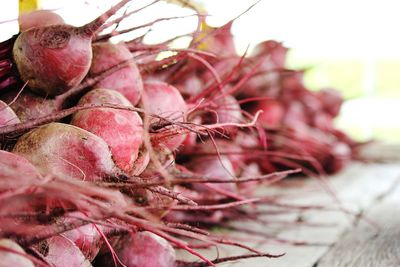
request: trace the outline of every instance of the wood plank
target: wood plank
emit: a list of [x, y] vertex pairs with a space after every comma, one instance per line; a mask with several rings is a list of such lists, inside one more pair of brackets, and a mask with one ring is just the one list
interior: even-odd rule
[[[275, 234], [280, 238], [292, 240], [324, 243], [328, 246], [296, 246], [266, 243], [257, 243], [254, 237], [236, 232], [230, 234], [231, 236], [240, 237], [246, 236], [250, 241], [245, 243], [264, 252], [278, 253], [287, 252], [284, 257], [277, 259], [251, 259], [234, 263], [221, 264], [220, 266], [242, 266], [263, 267], [269, 265], [277, 267], [311, 267], [317, 262], [354, 222], [356, 218], [345, 214], [341, 211], [327, 210], [310, 210], [306, 211], [297, 211], [278, 216], [263, 216], [264, 220], [286, 220], [294, 226], [294, 221], [301, 217], [305, 222], [327, 226], [310, 226], [284, 227], [280, 229], [272, 229], [272, 227], [256, 223], [248, 223], [238, 222], [241, 227]], [[362, 210], [370, 206], [383, 195], [387, 193], [400, 175], [400, 166], [396, 164], [369, 164], [353, 163], [341, 173], [329, 178], [329, 182], [336, 192], [345, 207], [353, 211]], [[335, 207], [335, 203], [330, 195], [320, 187], [320, 183], [313, 179], [303, 180], [293, 179], [285, 182], [285, 186], [275, 186], [264, 189], [260, 192], [265, 195], [270, 195], [275, 193], [288, 194], [286, 203], [291, 203], [307, 205], [326, 205], [330, 207]], [[220, 257], [235, 254], [244, 254], [243, 250], [224, 247], [218, 252]], [[201, 251], [210, 258], [214, 258], [218, 255], [215, 250]], [[271, 207], [263, 207], [267, 210]], [[183, 258], [188, 259], [187, 254]], [[196, 258], [190, 257], [193, 261]]]
[[329, 253], [320, 260], [317, 267], [343, 267], [347, 266], [358, 267], [371, 267], [376, 266], [395, 267], [400, 266], [400, 208], [399, 204], [400, 200], [400, 184], [399, 181], [390, 194], [384, 196], [365, 213], [377, 225], [371, 225], [364, 221], [360, 221], [358, 225], [354, 229], [350, 229], [345, 235], [329, 252]]
[[370, 160], [378, 162], [400, 162], [400, 143], [389, 142], [381, 141], [375, 141], [360, 148], [359, 153], [361, 157], [367, 160]]

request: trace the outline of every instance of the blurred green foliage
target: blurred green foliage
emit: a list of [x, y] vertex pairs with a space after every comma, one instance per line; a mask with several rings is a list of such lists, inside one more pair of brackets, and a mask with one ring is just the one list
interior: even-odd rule
[[[288, 55], [288, 67], [295, 69], [307, 69], [304, 82], [309, 89], [313, 90], [317, 90], [323, 87], [332, 87], [341, 91], [346, 99], [362, 97], [364, 95], [363, 86], [365, 71], [365, 63], [362, 59], [324, 58], [308, 58], [297, 54], [291, 50]], [[400, 59], [378, 59], [375, 63], [374, 68], [375, 76], [373, 80], [375, 81], [375, 89], [372, 96], [381, 97], [396, 97], [400, 98]]]
[[361, 97], [363, 94], [363, 83], [362, 85], [363, 78], [364, 66], [362, 60], [350, 59], [336, 59], [322, 58], [318, 59], [308, 58], [298, 56], [291, 52], [290, 51], [288, 59], [288, 67], [295, 69], [307, 69], [304, 80], [306, 86], [312, 90], [317, 90], [323, 87], [329, 87], [334, 88], [342, 92], [343, 96], [347, 99]]
[[381, 60], [377, 61], [376, 68], [376, 95], [379, 97], [386, 97], [393, 98], [395, 97], [400, 98], [400, 59], [395, 59], [391, 60], [387, 59], [385, 60]]
[[[352, 59], [327, 57], [323, 58], [307, 57], [291, 49], [288, 55], [288, 67], [295, 69], [307, 69], [304, 79], [305, 85], [311, 90], [317, 90], [323, 87], [330, 87], [339, 90], [347, 100], [366, 96], [366, 82], [372, 82], [373, 92], [368, 95], [376, 99], [383, 98], [398, 99], [400, 104], [400, 59], [377, 59], [369, 67], [375, 77], [366, 77], [366, 63], [365, 59], [359, 58]], [[377, 139], [381, 139], [400, 142], [400, 123], [396, 119], [397, 115], [394, 113], [392, 118], [382, 118], [382, 120], [392, 120], [393, 122], [384, 127], [378, 127], [372, 123], [366, 127], [365, 118], [360, 118], [360, 120], [350, 123], [342, 117], [337, 118], [337, 123], [338, 127], [343, 129], [353, 137], [359, 140], [366, 140], [372, 137]]]

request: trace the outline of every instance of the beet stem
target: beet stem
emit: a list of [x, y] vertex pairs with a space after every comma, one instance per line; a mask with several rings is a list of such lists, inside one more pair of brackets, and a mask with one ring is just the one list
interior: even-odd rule
[[[227, 257], [216, 259], [212, 261], [215, 264], [224, 263], [224, 262], [240, 260], [241, 259], [245, 259], [258, 257], [262, 257], [275, 258], [282, 256], [286, 254], [274, 255], [272, 255], [267, 253], [265, 254], [260, 254], [262, 255], [256, 254], [250, 254], [235, 256]], [[195, 262], [191, 263], [179, 261], [178, 260], [177, 265], [179, 267], [185, 267], [183, 266], [190, 267], [203, 267], [210, 266], [206, 264], [208, 263], [202, 262]]]
[[112, 7], [107, 11], [93, 21], [79, 28], [79, 31], [81, 31], [81, 34], [86, 37], [91, 39], [94, 35], [104, 24], [108, 19], [112, 16], [127, 3], [131, 0], [123, 0], [119, 2], [119, 3]]
[[5, 88], [15, 84], [17, 83], [17, 81], [15, 77], [11, 76], [12, 77], [8, 77], [4, 80], [0, 81], [0, 91]]
[[185, 16], [178, 16], [172, 17], [160, 18], [148, 23], [130, 28], [122, 30], [115, 30], [110, 33], [98, 36], [99, 37], [95, 38], [95, 42], [102, 41], [106, 40], [114, 36], [120, 35], [137, 30], [143, 28], [149, 27], [157, 23], [162, 21], [166, 21], [170, 20], [175, 19], [185, 18], [195, 16], [193, 15], [189, 15]]

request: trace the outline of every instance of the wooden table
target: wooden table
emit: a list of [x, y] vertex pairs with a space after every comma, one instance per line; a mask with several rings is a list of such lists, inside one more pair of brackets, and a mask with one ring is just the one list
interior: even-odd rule
[[[274, 259], [256, 258], [221, 264], [218, 266], [285, 267], [389, 267], [400, 266], [400, 162], [367, 164], [354, 162], [337, 175], [328, 178], [330, 187], [338, 198], [340, 204], [326, 188], [326, 184], [316, 179], [288, 179], [281, 185], [262, 189], [259, 193], [269, 195], [278, 193], [287, 195], [284, 199], [287, 204], [324, 206], [324, 209], [293, 210], [284, 214], [267, 214], [260, 217], [271, 224], [237, 222], [237, 226], [274, 235], [280, 240], [267, 239], [237, 231], [229, 234], [238, 238], [242, 238], [243, 242], [264, 252], [277, 253], [286, 253], [283, 257]], [[221, 247], [217, 254], [216, 250], [203, 250], [202, 253], [211, 259], [228, 255], [238, 255], [246, 252], [242, 250], [230, 247]], [[297, 241], [305, 241], [309, 245], [294, 245], [284, 244], [286, 240]], [[274, 207], [265, 206], [261, 209], [271, 213], [278, 208]], [[180, 257], [196, 259], [183, 253]], [[375, 158], [377, 153], [371, 153]]]

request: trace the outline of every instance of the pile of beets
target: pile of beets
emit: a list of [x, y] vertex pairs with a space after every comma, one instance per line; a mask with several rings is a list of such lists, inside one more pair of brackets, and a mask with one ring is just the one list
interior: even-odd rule
[[[114, 26], [128, 16], [129, 11], [114, 19], [109, 18], [130, 1], [124, 0], [90, 23], [78, 28], [66, 25], [61, 17], [49, 11], [38, 11], [19, 17], [21, 33], [0, 44], [0, 266], [126, 266], [130, 267], [215, 266], [221, 262], [254, 257], [281, 257], [254, 249], [232, 238], [208, 231], [213, 227], [228, 227], [230, 221], [257, 219], [257, 205], [278, 205], [280, 200], [256, 195], [256, 188], [277, 182], [293, 172], [318, 177], [337, 172], [355, 157], [359, 144], [333, 126], [333, 119], [338, 115], [343, 99], [337, 91], [325, 88], [314, 93], [303, 85], [303, 71], [284, 68], [287, 50], [280, 42], [268, 41], [259, 44], [251, 54], [240, 55], [236, 53], [230, 29], [233, 21], [219, 28], [208, 27], [202, 14], [198, 13], [199, 28], [189, 35], [193, 39], [186, 49], [170, 49], [173, 39], [157, 44], [143, 43], [144, 36], [116, 44], [109, 41], [112, 37], [130, 30], [120, 31]], [[249, 252], [224, 258], [207, 259], [197, 249], [210, 248], [220, 244], [239, 247]], [[177, 259], [175, 253], [180, 248], [198, 257], [199, 261], [187, 262]], [[172, 55], [158, 60], [157, 55], [169, 50]], [[129, 30], [150, 26], [146, 24]]]

